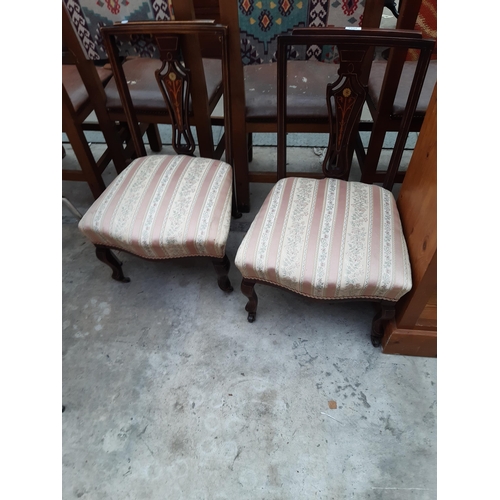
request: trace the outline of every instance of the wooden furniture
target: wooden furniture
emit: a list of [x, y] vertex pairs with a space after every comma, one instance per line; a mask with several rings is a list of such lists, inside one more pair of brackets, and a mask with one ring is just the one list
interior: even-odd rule
[[[409, 93], [412, 76], [416, 66], [415, 55], [411, 49], [409, 51], [401, 50], [392, 50], [387, 61], [374, 61], [369, 75], [367, 100], [368, 108], [373, 118], [369, 143], [366, 154], [359, 134], [357, 138], [356, 151], [362, 174], [362, 180], [367, 183], [382, 182], [386, 172], [379, 165], [381, 153], [387, 132], [397, 132], [401, 126], [403, 113]], [[411, 120], [410, 131], [415, 132], [420, 131], [430, 98], [437, 79], [437, 60], [433, 58], [430, 63], [424, 84], [415, 113]], [[412, 0], [404, 3], [400, 10], [396, 28], [411, 30], [417, 29], [421, 31], [422, 25], [417, 22], [420, 10], [423, 6], [422, 0]], [[401, 171], [397, 173], [396, 182], [402, 182], [405, 173]], [[432, 31], [428, 33], [423, 31], [424, 38], [436, 35]], [[436, 5], [436, 0], [428, 0], [425, 5]], [[404, 148], [402, 143], [401, 155]]]
[[[233, 70], [232, 93], [234, 99], [233, 118], [234, 161], [239, 208], [245, 213], [250, 209], [249, 182], [277, 182], [276, 172], [249, 172], [252, 145], [251, 134], [257, 132], [277, 132], [276, 66], [273, 48], [279, 34], [290, 33], [295, 27], [324, 27], [328, 25], [358, 27], [361, 12], [363, 27], [379, 27], [385, 0], [366, 0], [364, 8], [359, 4], [341, 5], [348, 10], [343, 11], [338, 3], [305, 1], [301, 2], [238, 2], [234, 0], [219, 0], [221, 22], [229, 26], [230, 62]], [[291, 65], [292, 75], [297, 77], [291, 83], [294, 87], [289, 93], [294, 110], [290, 112], [290, 132], [328, 132], [328, 117], [324, 104], [324, 90], [319, 84], [325, 77], [336, 78], [337, 65], [323, 63], [327, 51], [313, 45], [294, 55], [296, 59], [307, 59], [302, 61], [294, 61]], [[313, 68], [307, 81], [301, 64]], [[327, 59], [333, 59], [331, 48]], [[330, 14], [336, 14], [333, 22]]]
[[437, 356], [437, 139], [437, 86], [435, 86], [418, 140], [399, 194], [397, 203], [408, 247], [412, 267], [413, 289], [396, 304], [396, 316], [386, 327], [382, 343], [383, 353], [433, 357]]
[[[347, 181], [350, 167], [350, 146], [358, 129], [360, 116], [367, 90], [362, 78], [366, 61], [370, 60], [375, 46], [420, 49], [420, 55], [403, 121], [397, 140], [398, 144], [406, 139], [408, 126], [415, 109], [435, 42], [420, 39], [414, 32], [368, 29], [352, 33], [334, 29], [300, 29], [278, 38], [278, 174], [280, 179], [270, 192], [238, 249], [235, 262], [243, 277], [241, 290], [249, 300], [245, 308], [250, 322], [255, 320], [258, 300], [255, 291], [255, 284], [272, 284], [315, 299], [328, 300], [369, 300], [379, 303], [379, 310], [372, 323], [371, 339], [374, 346], [379, 346], [385, 325], [394, 315], [396, 302], [412, 289], [410, 263], [395, 201], [391, 191], [398, 165], [398, 158], [393, 154], [383, 188], [375, 185]], [[289, 46], [336, 44], [340, 54], [339, 74], [337, 81], [324, 85], [330, 126], [330, 140], [323, 165], [324, 180], [299, 177], [286, 177], [286, 135], [288, 130], [287, 95], [289, 84], [287, 68], [287, 55]]]
[[[81, 170], [62, 169], [62, 180], [87, 182], [92, 193], [96, 199], [106, 188], [101, 174], [112, 160], [118, 173], [126, 167], [125, 154], [122, 145], [125, 131], [119, 129], [111, 120], [104, 104], [104, 87], [110, 80], [112, 76], [111, 70], [95, 66], [93, 62], [87, 59], [72, 27], [68, 14], [63, 3], [62, 12], [62, 31], [63, 53], [62, 76], [62, 131], [66, 133], [80, 166]], [[85, 134], [86, 130], [98, 130], [102, 132], [107, 144], [107, 149], [100, 158], [96, 160], [88, 144]], [[85, 122], [92, 112], [96, 113], [97, 123], [91, 123]]]
[[[130, 281], [124, 275], [120, 262], [111, 249], [121, 250], [146, 259], [166, 259], [186, 257], [205, 257], [211, 259], [217, 274], [219, 287], [226, 292], [233, 291], [228, 278], [229, 261], [225, 253], [231, 215], [233, 175], [231, 165], [230, 132], [226, 137], [226, 156], [228, 163], [208, 158], [197, 158], [186, 155], [156, 155], [139, 157], [122, 172], [88, 210], [79, 223], [79, 229], [96, 245], [96, 257], [111, 267], [113, 279], [123, 282]], [[114, 36], [129, 35], [134, 32], [149, 34], [159, 49], [162, 65], [156, 74], [167, 102], [176, 116], [176, 123], [186, 127], [182, 132], [188, 130], [189, 124], [186, 105], [191, 79], [188, 67], [181, 64], [179, 49], [184, 38], [192, 40], [198, 35], [212, 34], [220, 43], [224, 89], [229, 97], [228, 84], [230, 73], [227, 57], [227, 29], [223, 26], [204, 23], [176, 22], [130, 23], [107, 28], [102, 32], [106, 37], [111, 31]], [[124, 106], [134, 144], [139, 152], [141, 138], [136, 111], [131, 101], [127, 85], [119, 87], [124, 91]], [[230, 98], [224, 101], [226, 121], [230, 116]]]

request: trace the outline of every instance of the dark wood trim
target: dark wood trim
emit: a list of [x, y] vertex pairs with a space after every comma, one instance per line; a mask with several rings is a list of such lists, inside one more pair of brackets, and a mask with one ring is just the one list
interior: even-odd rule
[[411, 356], [432, 357], [437, 357], [437, 331], [398, 328], [394, 319], [386, 327], [382, 341], [382, 352], [385, 354], [394, 354]]

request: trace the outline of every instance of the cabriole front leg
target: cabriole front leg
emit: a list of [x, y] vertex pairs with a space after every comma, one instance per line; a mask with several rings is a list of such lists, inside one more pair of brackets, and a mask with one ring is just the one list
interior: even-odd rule
[[241, 285], [241, 290], [244, 295], [249, 299], [244, 309], [249, 313], [247, 318], [249, 322], [254, 322], [256, 317], [256, 311], [258, 303], [258, 298], [256, 294], [254, 289], [256, 282], [245, 278], [243, 278]]
[[122, 264], [110, 249], [106, 247], [102, 246], [96, 245], [96, 255], [98, 259], [108, 265], [113, 270], [112, 278], [118, 281], [125, 283], [130, 282], [130, 278], [124, 276], [122, 268]]

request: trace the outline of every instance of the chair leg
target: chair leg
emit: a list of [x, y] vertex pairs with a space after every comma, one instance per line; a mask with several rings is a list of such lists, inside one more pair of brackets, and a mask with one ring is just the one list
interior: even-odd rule
[[130, 282], [130, 278], [124, 276], [122, 268], [122, 264], [110, 249], [106, 247], [100, 245], [96, 245], [96, 255], [98, 259], [109, 266], [113, 270], [112, 278], [118, 281], [125, 283]]
[[371, 340], [373, 347], [380, 347], [386, 324], [395, 317], [395, 302], [382, 301], [380, 304], [379, 309], [372, 322]]
[[213, 258], [212, 260], [217, 276], [218, 285], [221, 290], [225, 292], [232, 292], [233, 288], [228, 277], [228, 273], [230, 268], [230, 262], [226, 254], [224, 257], [219, 259]]
[[247, 318], [249, 322], [254, 322], [256, 317], [256, 313], [258, 302], [258, 298], [256, 294], [254, 289], [256, 282], [245, 278], [243, 278], [241, 285], [241, 290], [244, 295], [249, 299], [244, 309], [249, 313]]
[[253, 137], [252, 133], [247, 133], [247, 151], [248, 163], [252, 162], [253, 158]]
[[148, 125], [148, 127], [146, 131], [149, 142], [150, 147], [153, 152], [160, 152], [162, 149], [162, 143], [158, 127], [158, 125], [154, 123]]

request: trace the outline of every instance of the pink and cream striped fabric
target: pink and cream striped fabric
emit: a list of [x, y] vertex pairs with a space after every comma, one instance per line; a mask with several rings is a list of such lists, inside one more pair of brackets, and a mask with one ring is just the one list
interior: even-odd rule
[[410, 262], [399, 215], [392, 193], [378, 186], [332, 179], [319, 180], [293, 177], [281, 180], [274, 186], [257, 215], [237, 252], [235, 263], [244, 277], [269, 282], [313, 298], [328, 299], [366, 298], [396, 301], [410, 290], [412, 286]]
[[223, 257], [230, 226], [232, 185], [231, 166], [221, 161], [178, 155], [174, 156], [156, 155], [136, 159], [116, 178], [86, 213], [79, 223], [79, 228], [93, 243], [123, 250], [147, 259], [164, 259], [191, 256]]

